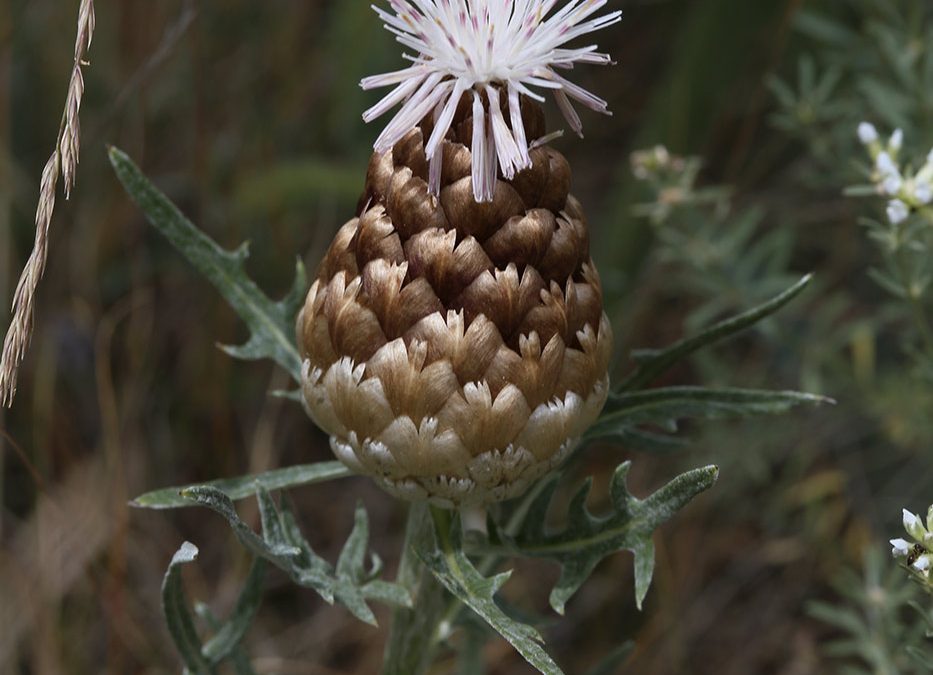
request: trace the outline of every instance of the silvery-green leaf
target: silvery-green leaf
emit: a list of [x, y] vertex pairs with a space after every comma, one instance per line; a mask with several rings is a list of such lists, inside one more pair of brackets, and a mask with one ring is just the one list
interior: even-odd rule
[[639, 432], [639, 425], [653, 425], [671, 432], [676, 431], [678, 421], [684, 419], [716, 419], [781, 414], [799, 405], [832, 403], [831, 399], [814, 395], [791, 391], [775, 391], [726, 388], [715, 389], [685, 386], [657, 388], [634, 392], [611, 395], [600, 418], [584, 435], [587, 440], [602, 438], [622, 438]]
[[[185, 490], [182, 494], [196, 503], [209, 508], [225, 518], [239, 541], [255, 555], [262, 557], [287, 573], [297, 584], [314, 589], [329, 603], [334, 603], [333, 580], [329, 573], [329, 568], [325, 574], [316, 566], [312, 565], [305, 566], [297, 564], [296, 560], [306, 552], [301, 547], [290, 543], [286, 545], [270, 545], [238, 517], [232, 501], [222, 492], [206, 485]], [[311, 555], [317, 558], [312, 551]]]
[[298, 465], [270, 471], [260, 474], [211, 481], [207, 483], [159, 489], [142, 495], [131, 502], [131, 506], [152, 509], [165, 509], [190, 507], [196, 504], [182, 496], [183, 491], [196, 487], [207, 486], [219, 490], [233, 501], [255, 496], [257, 484], [267, 490], [272, 491], [280, 490], [318, 483], [350, 476], [351, 472], [341, 462], [331, 461], [304, 465]]
[[598, 563], [607, 556], [622, 550], [630, 550], [634, 555], [636, 603], [640, 609], [650, 585], [654, 566], [653, 532], [696, 496], [711, 487], [718, 479], [718, 468], [712, 465], [682, 474], [644, 500], [637, 499], [629, 492], [625, 482], [631, 465], [627, 461], [616, 469], [610, 484], [611, 511], [604, 515], [593, 515], [586, 506], [592, 481], [585, 482], [570, 503], [566, 525], [561, 531], [550, 531], [546, 524], [547, 515], [558, 481], [556, 477], [551, 480], [530, 506], [521, 532], [511, 537], [493, 527], [490, 531], [491, 539], [513, 554], [554, 560], [562, 566], [561, 575], [550, 596], [551, 606], [562, 615], [566, 603], [592, 573]]
[[180, 574], [181, 565], [193, 562], [197, 558], [198, 548], [189, 542], [184, 542], [173, 557], [163, 580], [161, 597], [163, 613], [172, 639], [188, 671], [200, 675], [213, 673], [212, 663], [202, 654], [201, 642], [194, 625], [194, 621], [185, 594]]
[[377, 623], [374, 614], [365, 601], [360, 585], [366, 579], [365, 566], [365, 555], [368, 544], [369, 532], [368, 516], [362, 504], [358, 503], [355, 513], [354, 527], [343, 548], [337, 562], [335, 592], [343, 604], [360, 620], [373, 625]]
[[411, 598], [406, 589], [395, 584], [373, 579], [373, 573], [365, 568], [368, 539], [368, 518], [361, 504], [357, 509], [354, 528], [343, 550], [336, 570], [325, 560], [316, 554], [301, 533], [288, 502], [280, 510], [269, 493], [259, 484], [257, 494], [263, 528], [262, 536], [255, 533], [237, 514], [232, 501], [222, 492], [210, 486], [197, 486], [183, 491], [183, 497], [214, 510], [225, 518], [242, 544], [253, 553], [282, 569], [296, 584], [313, 589], [329, 604], [337, 600], [359, 619], [372, 625], [376, 624], [375, 616], [367, 603], [367, 599], [383, 601], [396, 606], [411, 606]]
[[510, 617], [496, 604], [495, 595], [508, 579], [511, 571], [486, 578], [477, 570], [462, 549], [459, 522], [452, 522], [450, 513], [434, 509], [436, 546], [426, 548], [423, 543], [416, 550], [418, 556], [444, 587], [478, 615], [513, 646], [532, 666], [545, 675], [564, 675], [544, 649], [542, 636], [537, 630]]
[[237, 358], [250, 360], [271, 359], [285, 369], [296, 381], [300, 382], [301, 363], [294, 337], [294, 321], [307, 289], [307, 279], [303, 265], [299, 259], [296, 264], [296, 276], [292, 289], [282, 301], [276, 302], [269, 299], [247, 275], [244, 265], [248, 255], [248, 245], [244, 244], [234, 251], [226, 251], [199, 229], [160, 191], [149, 181], [127, 155], [113, 146], [109, 150], [110, 161], [125, 189], [141, 209], [150, 223], [160, 231], [216, 288], [247, 325], [252, 335], [244, 345], [223, 347], [228, 354]]
[[332, 567], [327, 561], [315, 553], [309, 542], [303, 535], [297, 522], [291, 502], [287, 497], [283, 497], [281, 507], [278, 514], [287, 545], [297, 548], [301, 552], [293, 559], [299, 579], [296, 583], [316, 589], [328, 603], [332, 604], [335, 600], [331, 587]]
[[801, 293], [810, 283], [812, 276], [808, 274], [793, 286], [769, 301], [748, 311], [720, 322], [696, 336], [682, 340], [665, 349], [651, 352], [640, 352], [639, 357], [639, 366], [619, 387], [619, 391], [634, 391], [645, 387], [675, 364], [704, 347], [730, 337], [752, 326], [777, 311]]

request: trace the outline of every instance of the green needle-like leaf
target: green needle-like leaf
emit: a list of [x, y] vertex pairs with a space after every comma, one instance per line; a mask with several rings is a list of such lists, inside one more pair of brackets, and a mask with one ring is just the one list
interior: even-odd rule
[[814, 395], [791, 391], [775, 391], [728, 388], [714, 389], [698, 387], [666, 387], [611, 395], [599, 420], [585, 435], [586, 440], [613, 438], [625, 441], [647, 438], [658, 443], [665, 437], [638, 429], [639, 425], [650, 424], [672, 432], [677, 431], [677, 422], [682, 419], [715, 419], [782, 414], [799, 405], [833, 403], [831, 399]]
[[619, 387], [619, 391], [633, 391], [645, 387], [675, 364], [704, 347], [732, 336], [754, 325], [780, 309], [800, 294], [811, 283], [812, 275], [807, 275], [789, 289], [767, 302], [748, 311], [720, 322], [695, 337], [685, 339], [663, 350], [642, 353], [639, 366]]
[[193, 562], [197, 558], [198, 548], [189, 542], [184, 542], [172, 559], [164, 578], [162, 588], [162, 608], [171, 637], [187, 669], [198, 675], [205, 675], [213, 672], [213, 667], [209, 660], [202, 654], [201, 642], [194, 625], [194, 621], [185, 594], [180, 573], [181, 565]]
[[276, 362], [300, 382], [301, 361], [294, 340], [294, 320], [307, 289], [307, 280], [303, 265], [299, 259], [296, 265], [296, 276], [292, 289], [281, 302], [272, 302], [247, 275], [244, 264], [248, 256], [248, 245], [244, 244], [235, 251], [226, 251], [200, 230], [160, 191], [149, 181], [127, 155], [112, 146], [109, 150], [110, 161], [125, 189], [142, 210], [150, 223], [160, 231], [216, 288], [251, 330], [251, 336], [245, 345], [222, 347], [229, 355], [248, 360], [270, 359]]
[[234, 501], [254, 496], [258, 485], [270, 492], [342, 478], [353, 475], [341, 462], [331, 461], [283, 468], [260, 474], [212, 481], [208, 483], [160, 489], [143, 495], [130, 502], [135, 507], [153, 509], [167, 509], [189, 507], [196, 505], [193, 501], [182, 496], [183, 492], [192, 488], [205, 486], [214, 488], [221, 491], [230, 499]]
[[518, 555], [551, 559], [562, 566], [561, 576], [550, 596], [551, 606], [562, 615], [566, 603], [592, 573], [598, 563], [607, 556], [621, 550], [628, 550], [634, 553], [636, 603], [640, 609], [650, 585], [654, 566], [653, 532], [696, 496], [711, 487], [718, 479], [718, 467], [711, 466], [684, 473], [644, 500], [640, 500], [631, 495], [625, 483], [631, 465], [628, 461], [617, 468], [610, 483], [611, 513], [595, 517], [586, 506], [591, 484], [588, 480], [577, 493], [570, 504], [566, 527], [558, 532], [551, 532], [544, 523], [559, 479], [554, 478], [533, 502], [524, 521], [524, 529], [512, 538], [491, 526], [490, 537], [512, 553]]
[[509, 578], [511, 571], [486, 578], [474, 566], [462, 549], [461, 533], [459, 522], [452, 522], [451, 513], [434, 509], [436, 547], [429, 549], [422, 544], [416, 551], [419, 557], [446, 589], [474, 611], [505, 639], [535, 668], [546, 675], [564, 675], [560, 669], [543, 648], [543, 638], [536, 629], [511, 618], [496, 604], [494, 596]]

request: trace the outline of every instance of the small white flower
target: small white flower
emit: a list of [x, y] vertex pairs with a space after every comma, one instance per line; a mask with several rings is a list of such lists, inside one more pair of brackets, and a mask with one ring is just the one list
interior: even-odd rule
[[880, 152], [876, 159], [876, 168], [882, 177], [892, 176], [892, 175], [900, 177], [900, 172], [899, 168], [895, 163], [888, 152]]
[[933, 182], [933, 152], [931, 155], [927, 157], [926, 163], [921, 168], [916, 175], [915, 179], [918, 183], [922, 182], [929, 183]]
[[860, 142], [866, 146], [878, 141], [879, 135], [874, 125], [868, 122], [863, 122], [858, 125], [858, 129], [857, 131]]
[[436, 120], [432, 134], [424, 146], [431, 166], [429, 172], [431, 193], [438, 194], [443, 143], [463, 94], [471, 94], [473, 102], [472, 170], [474, 198], [478, 201], [492, 201], [498, 169], [508, 179], [532, 164], [520, 108], [521, 94], [542, 102], [544, 98], [531, 88], [550, 90], [570, 127], [582, 136], [582, 124], [569, 99], [599, 112], [610, 114], [606, 102], [558, 74], [557, 70], [567, 70], [579, 63], [602, 65], [611, 63], [609, 55], [596, 52], [597, 47], [565, 48], [566, 43], [622, 20], [620, 10], [591, 18], [609, 0], [571, 0], [552, 13], [559, 0], [389, 0], [392, 12], [374, 8], [398, 41], [415, 52], [405, 56], [414, 64], [401, 70], [365, 78], [360, 85], [366, 90], [394, 85], [395, 89], [362, 115], [365, 121], [373, 121], [401, 102], [402, 106], [374, 143], [376, 152], [385, 152], [433, 111]]
[[899, 558], [908, 556], [912, 544], [901, 538], [889, 540], [892, 546], [892, 555]]
[[[905, 221], [910, 216], [910, 209], [904, 202], [898, 199], [890, 201], [887, 207], [887, 216], [892, 225], [898, 225]], [[919, 519], [915, 516], [913, 516], [917, 522], [919, 525]], [[905, 516], [905, 527], [907, 526], [906, 515]]]
[[927, 532], [918, 516], [903, 508], [903, 525], [908, 534], [915, 540], [919, 542], [923, 542], [923, 537]]
[[890, 174], [885, 177], [882, 183], [882, 188], [885, 194], [894, 197], [899, 194], [903, 185], [903, 178], [899, 175]]
[[902, 129], [896, 129], [892, 135], [889, 141], [889, 147], [891, 151], [896, 152], [902, 148], [903, 144], [904, 134]]
[[933, 202], [933, 184], [926, 182], [917, 182], [913, 189], [913, 197], [921, 204], [926, 205]]
[[931, 567], [931, 557], [928, 553], [920, 556], [913, 564], [913, 566], [918, 572], [924, 573], [928, 571]]
[[670, 161], [670, 155], [668, 150], [665, 146], [661, 145], [657, 145], [654, 149], [654, 156], [656, 161], [659, 166], [666, 166]]

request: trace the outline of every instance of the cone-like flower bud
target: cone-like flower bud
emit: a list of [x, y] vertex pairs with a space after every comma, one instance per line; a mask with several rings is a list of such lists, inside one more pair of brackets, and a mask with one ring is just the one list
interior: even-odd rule
[[[387, 491], [406, 499], [428, 499], [441, 504], [481, 504], [514, 497], [566, 458], [587, 427], [596, 420], [607, 398], [612, 333], [602, 306], [600, 282], [589, 255], [588, 230], [580, 203], [570, 194], [571, 170], [563, 155], [544, 144], [532, 142], [545, 137], [543, 112], [522, 83], [555, 82], [561, 110], [578, 124], [565, 101], [567, 93], [585, 102], [597, 100], [552, 73], [547, 63], [529, 65], [508, 44], [530, 44], [558, 64], [608, 61], [591, 49], [557, 49], [562, 41], [616, 21], [617, 14], [585, 22], [604, 2], [571, 2], [546, 22], [545, 14], [555, 3], [470, 4], [453, 13], [451, 2], [430, 0], [417, 7], [396, 0], [392, 6], [398, 17], [379, 11], [396, 33], [412, 32], [422, 53], [413, 68], [381, 79], [402, 83], [377, 109], [380, 114], [407, 95], [411, 97], [377, 142], [358, 215], [339, 230], [322, 263], [297, 322], [298, 342], [304, 363], [303, 388], [308, 410], [318, 425], [331, 435], [332, 450], [348, 467], [375, 478]], [[445, 52], [434, 47], [449, 44], [440, 38], [428, 45], [430, 28], [448, 20], [456, 30], [442, 34], [463, 40], [464, 50]], [[497, 59], [510, 67], [508, 82], [494, 79]], [[428, 94], [442, 81], [442, 94]], [[468, 67], [456, 65], [462, 54]]]

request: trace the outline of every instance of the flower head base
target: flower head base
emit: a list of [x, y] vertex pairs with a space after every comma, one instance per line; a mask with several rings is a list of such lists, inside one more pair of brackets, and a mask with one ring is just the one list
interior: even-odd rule
[[582, 136], [582, 123], [571, 102], [571, 98], [594, 110], [609, 114], [606, 102], [556, 73], [555, 69], [570, 69], [577, 63], [610, 64], [610, 56], [597, 52], [595, 45], [572, 49], [563, 47], [569, 41], [621, 21], [620, 10], [591, 18], [608, 0], [571, 0], [551, 15], [557, 0], [389, 0], [392, 12], [373, 8], [400, 42], [418, 55], [406, 55], [414, 64], [402, 70], [365, 78], [360, 85], [366, 90], [394, 85], [395, 89], [362, 116], [368, 122], [381, 116], [399, 103], [403, 105], [376, 140], [375, 152], [386, 152], [423, 119], [433, 113], [435, 126], [424, 148], [430, 164], [430, 193], [438, 195], [444, 140], [463, 97], [468, 96], [473, 109], [472, 160], [473, 196], [477, 202], [491, 202], [499, 170], [507, 180], [532, 164], [529, 151], [534, 139], [527, 139], [521, 112], [521, 95], [543, 102], [544, 98], [533, 89], [550, 89], [570, 127]]

